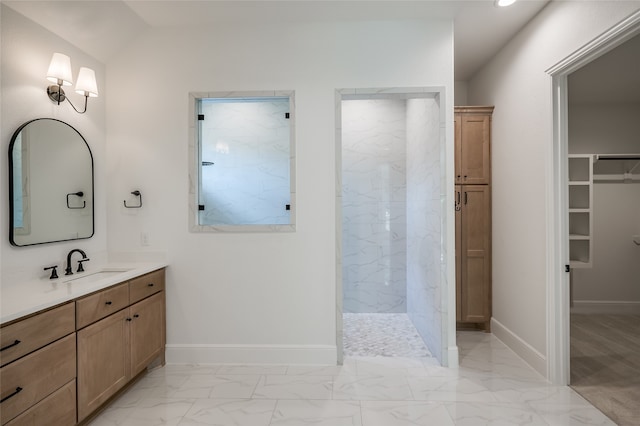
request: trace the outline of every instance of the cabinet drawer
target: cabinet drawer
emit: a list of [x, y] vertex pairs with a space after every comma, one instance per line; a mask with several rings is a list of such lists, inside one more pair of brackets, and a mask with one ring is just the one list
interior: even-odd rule
[[130, 282], [130, 298], [129, 302], [132, 304], [164, 289], [165, 285], [165, 276], [164, 269], [162, 269], [131, 280]]
[[13, 323], [3, 327], [0, 332], [0, 365], [5, 365], [58, 339], [75, 331], [75, 308], [74, 303], [68, 303], [61, 306]]
[[129, 305], [129, 288], [126, 282], [83, 298], [76, 301], [76, 321], [77, 329], [80, 329], [92, 323], [124, 308]]
[[73, 380], [22, 414], [5, 425], [8, 426], [38, 426], [42, 425], [55, 426], [72, 426], [76, 424], [76, 381]]
[[0, 369], [0, 395], [3, 400], [1, 407], [0, 419], [2, 424], [14, 418], [55, 391], [76, 377], [76, 337], [74, 333], [12, 363]]

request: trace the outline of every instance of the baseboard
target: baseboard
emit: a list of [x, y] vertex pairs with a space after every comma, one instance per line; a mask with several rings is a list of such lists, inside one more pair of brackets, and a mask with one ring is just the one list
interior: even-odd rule
[[337, 346], [325, 345], [224, 345], [188, 344], [166, 344], [166, 362], [170, 364], [293, 364], [326, 365], [337, 365]]
[[570, 311], [573, 314], [611, 314], [634, 315], [640, 315], [640, 302], [636, 301], [590, 301], [585, 300], [581, 301], [574, 301]]
[[491, 328], [494, 335], [519, 356], [535, 370], [547, 379], [547, 362], [546, 357], [494, 318], [491, 318]]
[[454, 369], [458, 369], [459, 367], [459, 353], [458, 346], [449, 346], [447, 349], [447, 362], [448, 360], [446, 367]]

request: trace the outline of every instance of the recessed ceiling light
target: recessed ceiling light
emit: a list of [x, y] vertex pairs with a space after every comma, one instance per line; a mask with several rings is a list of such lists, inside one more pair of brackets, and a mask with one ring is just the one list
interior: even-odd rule
[[495, 0], [495, 5], [500, 7], [504, 7], [509, 6], [515, 3], [517, 1], [515, 0]]

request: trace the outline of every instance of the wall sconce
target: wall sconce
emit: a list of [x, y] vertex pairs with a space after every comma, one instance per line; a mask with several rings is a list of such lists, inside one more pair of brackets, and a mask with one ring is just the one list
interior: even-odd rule
[[84, 67], [80, 68], [76, 85], [75, 91], [85, 97], [84, 110], [80, 111], [74, 106], [65, 94], [62, 86], [72, 86], [72, 78], [70, 58], [66, 55], [59, 53], [54, 53], [46, 76], [46, 79], [56, 84], [47, 87], [47, 93], [50, 99], [58, 104], [67, 100], [71, 105], [75, 111], [81, 114], [85, 113], [87, 109], [87, 102], [89, 97], [98, 97], [97, 82], [96, 84], [95, 72], [91, 69]]

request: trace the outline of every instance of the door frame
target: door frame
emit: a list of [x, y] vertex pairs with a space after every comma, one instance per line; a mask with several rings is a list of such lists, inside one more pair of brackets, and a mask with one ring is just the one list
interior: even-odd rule
[[441, 317], [441, 327], [440, 332], [442, 347], [441, 356], [435, 355], [445, 367], [457, 368], [459, 364], [459, 356], [456, 338], [456, 293], [455, 270], [455, 251], [451, 249], [455, 244], [455, 213], [453, 208], [447, 208], [454, 205], [454, 168], [454, 133], [453, 106], [447, 105], [447, 92], [445, 86], [426, 86], [421, 87], [357, 88], [344, 88], [335, 90], [335, 115], [336, 195], [335, 211], [336, 231], [336, 269], [335, 273], [336, 319], [336, 338], [337, 362], [340, 366], [344, 362], [343, 343], [343, 295], [342, 250], [342, 101], [349, 99], [407, 99], [411, 97], [433, 97], [438, 101], [440, 126], [439, 144], [440, 148], [441, 222], [441, 296], [439, 301]]
[[547, 344], [548, 348], [547, 367], [547, 377], [553, 384], [568, 385], [570, 381], [570, 311], [569, 274], [565, 270], [565, 265], [569, 265], [568, 188], [568, 76], [574, 72], [640, 33], [640, 10], [639, 10], [547, 70], [551, 78], [553, 110], [553, 137], [548, 149], [547, 163], [552, 169], [547, 185], [547, 269]]

